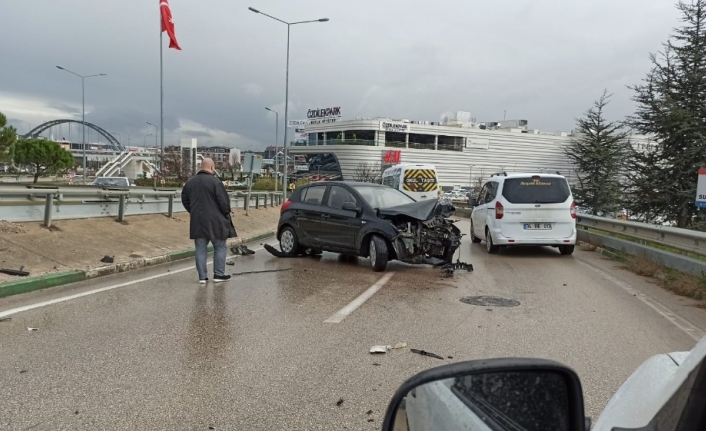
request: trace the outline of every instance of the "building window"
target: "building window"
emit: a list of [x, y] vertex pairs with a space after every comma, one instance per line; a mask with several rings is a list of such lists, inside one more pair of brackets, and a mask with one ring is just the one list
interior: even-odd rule
[[406, 133], [392, 132], [385, 132], [385, 147], [405, 148], [406, 144]]
[[409, 148], [424, 149], [435, 149], [435, 135], [421, 134], [409, 134]]

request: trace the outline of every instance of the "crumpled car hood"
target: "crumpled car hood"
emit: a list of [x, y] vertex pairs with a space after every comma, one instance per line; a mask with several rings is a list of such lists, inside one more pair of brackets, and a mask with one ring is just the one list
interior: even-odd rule
[[392, 217], [397, 216], [406, 216], [417, 220], [424, 221], [428, 220], [435, 216], [440, 215], [444, 217], [448, 217], [454, 213], [455, 207], [449, 202], [445, 202], [434, 199], [430, 199], [383, 209], [378, 210], [379, 215]]

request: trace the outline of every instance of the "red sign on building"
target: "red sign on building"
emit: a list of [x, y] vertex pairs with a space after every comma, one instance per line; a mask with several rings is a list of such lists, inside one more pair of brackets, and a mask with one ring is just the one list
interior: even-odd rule
[[388, 150], [384, 153], [383, 160], [385, 164], [399, 164], [401, 159], [401, 151], [399, 150]]

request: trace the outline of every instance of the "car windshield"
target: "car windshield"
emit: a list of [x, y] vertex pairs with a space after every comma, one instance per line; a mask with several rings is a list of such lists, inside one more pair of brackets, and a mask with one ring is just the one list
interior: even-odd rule
[[386, 187], [363, 185], [353, 185], [352, 187], [360, 194], [371, 207], [375, 208], [384, 209], [415, 202], [415, 200], [399, 190], [390, 187]]
[[516, 204], [534, 204], [541, 203], [548, 204], [565, 202], [570, 195], [570, 190], [566, 179], [558, 177], [542, 177], [538, 175], [519, 178], [514, 178], [506, 179], [504, 183], [502, 194], [508, 202]]

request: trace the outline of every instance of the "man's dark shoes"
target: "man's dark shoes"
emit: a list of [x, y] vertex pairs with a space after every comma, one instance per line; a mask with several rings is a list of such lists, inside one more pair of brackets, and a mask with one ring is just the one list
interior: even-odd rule
[[230, 280], [232, 276], [230, 275], [215, 275], [214, 278], [214, 283], [229, 281]]

